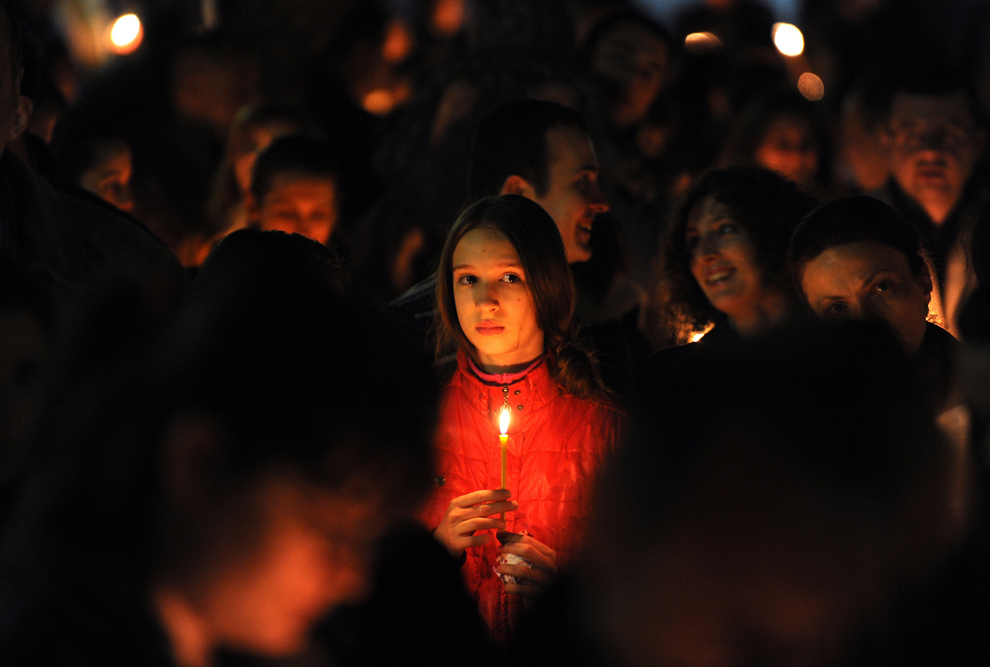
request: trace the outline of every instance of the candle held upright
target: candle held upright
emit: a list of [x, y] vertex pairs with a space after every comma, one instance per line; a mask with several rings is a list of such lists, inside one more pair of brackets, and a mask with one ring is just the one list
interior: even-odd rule
[[[507, 488], [507, 442], [508, 438], [507, 434], [510, 418], [510, 408], [504, 405], [500, 411], [499, 423], [500, 433], [499, 439], [500, 445], [501, 471], [501, 488]], [[502, 520], [506, 519], [504, 512], [499, 515]]]

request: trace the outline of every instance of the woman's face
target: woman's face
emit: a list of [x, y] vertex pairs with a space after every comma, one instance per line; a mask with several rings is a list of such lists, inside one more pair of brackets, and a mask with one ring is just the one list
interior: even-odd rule
[[885, 320], [891, 325], [909, 354], [913, 354], [921, 345], [927, 330], [927, 317], [932, 288], [931, 280], [925, 271], [920, 276], [913, 274], [907, 257], [899, 250], [880, 242], [866, 241], [830, 247], [806, 264], [800, 276], [800, 282], [809, 304], [822, 319], [856, 319], [873, 318]]
[[690, 212], [685, 233], [686, 245], [690, 254], [690, 270], [697, 283], [713, 307], [735, 320], [746, 319], [749, 312], [756, 308], [763, 296], [763, 275], [756, 257], [756, 249], [746, 229], [734, 220], [728, 206], [710, 197], [706, 197], [696, 204]]
[[491, 229], [473, 229], [464, 235], [455, 248], [452, 258], [452, 273], [454, 298], [458, 320], [466, 336], [477, 352], [478, 361], [485, 367], [502, 368], [531, 361], [544, 352], [543, 332], [538, 326], [536, 310], [528, 282], [517, 251], [505, 236]]

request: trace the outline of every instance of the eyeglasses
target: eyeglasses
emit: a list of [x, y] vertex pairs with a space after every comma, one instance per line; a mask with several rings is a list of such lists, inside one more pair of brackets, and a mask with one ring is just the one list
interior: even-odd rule
[[914, 122], [892, 125], [888, 127], [887, 131], [897, 149], [915, 151], [926, 149], [935, 150], [952, 150], [960, 148], [971, 141], [972, 133], [972, 127], [950, 122]]

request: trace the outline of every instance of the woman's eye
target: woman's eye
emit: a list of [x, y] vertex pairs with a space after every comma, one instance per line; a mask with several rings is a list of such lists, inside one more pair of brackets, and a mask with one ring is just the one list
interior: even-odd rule
[[735, 223], [724, 223], [718, 226], [718, 234], [723, 235], [733, 234], [737, 232], [738, 228]]
[[457, 284], [462, 285], [469, 285], [473, 284], [478, 281], [474, 275], [466, 274], [461, 276], [456, 279]]
[[521, 281], [521, 279], [518, 275], [514, 274], [506, 274], [501, 278], [502, 282], [509, 283], [516, 283]]
[[889, 280], [884, 280], [879, 282], [874, 286], [874, 290], [878, 292], [886, 292], [893, 287], [893, 281]]
[[841, 317], [846, 313], [848, 309], [846, 304], [839, 302], [828, 305], [823, 311], [823, 315], [827, 317]]

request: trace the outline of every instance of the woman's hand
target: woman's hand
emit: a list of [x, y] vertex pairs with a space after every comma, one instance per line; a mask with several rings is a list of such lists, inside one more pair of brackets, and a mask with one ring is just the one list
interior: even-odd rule
[[499, 564], [496, 569], [496, 573], [512, 575], [524, 583], [518, 584], [505, 583], [505, 588], [508, 593], [523, 596], [527, 607], [531, 600], [540, 597], [549, 587], [557, 575], [556, 552], [551, 548], [528, 535], [500, 531], [497, 536], [502, 544], [498, 550], [498, 554], [513, 554], [523, 558], [532, 563], [532, 568], [522, 565]]
[[482, 490], [467, 494], [453, 499], [439, 525], [434, 532], [436, 539], [444, 545], [454, 558], [459, 558], [466, 548], [487, 543], [491, 536], [487, 534], [475, 535], [477, 531], [505, 529], [505, 521], [493, 515], [518, 509], [518, 503], [509, 500], [510, 492], [504, 488], [496, 490]]

